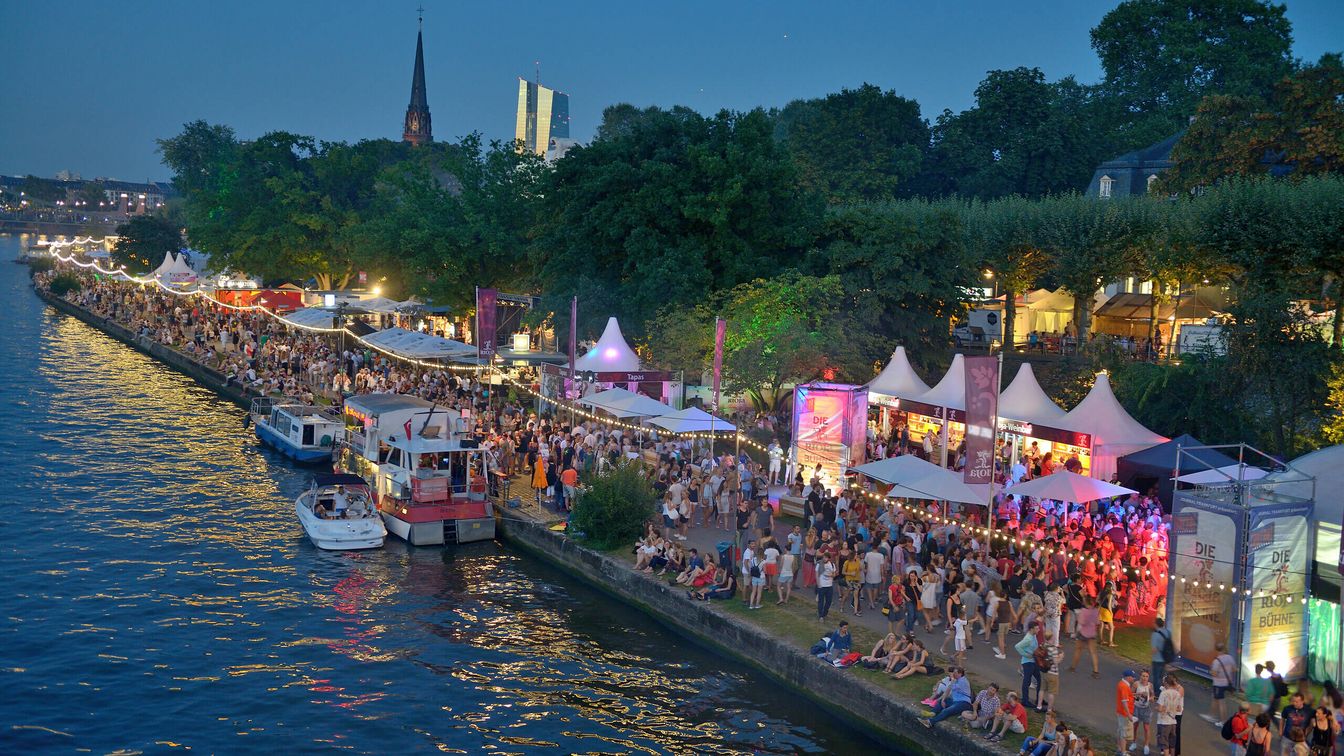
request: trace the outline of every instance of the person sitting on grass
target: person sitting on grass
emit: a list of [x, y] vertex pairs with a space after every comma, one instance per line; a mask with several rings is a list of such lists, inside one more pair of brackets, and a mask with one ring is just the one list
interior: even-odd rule
[[692, 585], [694, 580], [707, 571], [703, 560], [699, 554], [698, 549], [692, 548], [689, 553], [689, 560], [685, 569], [677, 575], [676, 583], [683, 585]]
[[734, 597], [738, 588], [737, 579], [734, 571], [730, 569], [715, 569], [716, 581], [707, 585], [692, 593], [692, 598], [700, 600], [723, 599], [730, 599]]
[[908, 661], [905, 667], [894, 673], [894, 679], [903, 679], [917, 673], [926, 675], [929, 653], [922, 641], [917, 639], [914, 643], [914, 647], [908, 654]]
[[1067, 725], [1063, 723], [1057, 723], [1054, 712], [1048, 712], [1040, 734], [1036, 737], [1027, 737], [1024, 741], [1020, 750], [1018, 756], [1045, 756], [1053, 750], [1057, 743], [1067, 743], [1067, 739], [1061, 737], [1067, 730]]
[[927, 728], [931, 729], [934, 724], [972, 710], [973, 702], [969, 680], [966, 679], [964, 668], [957, 666], [951, 668], [952, 684], [934, 706], [932, 718], [919, 720]]
[[836, 630], [821, 639], [818, 643], [813, 645], [810, 651], [812, 655], [832, 660], [839, 658], [850, 652], [852, 648], [852, 637], [849, 630], [849, 622], [841, 621]]
[[897, 672], [908, 664], [915, 650], [915, 637], [912, 632], [899, 640], [897, 647], [888, 655], [884, 667], [884, 671], [889, 674]]
[[1018, 693], [1010, 692], [991, 723], [986, 738], [994, 742], [1001, 741], [1008, 732], [1020, 734], [1025, 732], [1027, 724], [1027, 716], [1026, 708], [1021, 704]]
[[991, 725], [1001, 708], [998, 684], [992, 683], [980, 691], [972, 703], [972, 708], [962, 713], [961, 718], [969, 722], [971, 727], [975, 729], [985, 729]]
[[869, 655], [861, 657], [860, 662], [872, 667], [887, 663], [889, 657], [895, 654], [901, 645], [900, 641], [894, 633], [888, 633], [885, 637], [878, 641]]

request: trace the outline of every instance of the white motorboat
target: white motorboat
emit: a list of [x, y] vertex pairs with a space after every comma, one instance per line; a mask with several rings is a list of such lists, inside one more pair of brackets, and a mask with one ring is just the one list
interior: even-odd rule
[[371, 499], [366, 482], [358, 476], [347, 474], [321, 474], [315, 476], [313, 484], [296, 499], [296, 513], [307, 535], [316, 547], [328, 550], [349, 550], [379, 548], [383, 545], [387, 531], [379, 512]]

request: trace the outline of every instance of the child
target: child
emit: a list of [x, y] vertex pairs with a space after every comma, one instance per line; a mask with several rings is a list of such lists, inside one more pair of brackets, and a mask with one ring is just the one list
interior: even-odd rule
[[956, 666], [963, 666], [967, 647], [968, 625], [965, 615], [965, 607], [957, 606], [953, 608], [954, 618], [953, 624], [955, 659]]

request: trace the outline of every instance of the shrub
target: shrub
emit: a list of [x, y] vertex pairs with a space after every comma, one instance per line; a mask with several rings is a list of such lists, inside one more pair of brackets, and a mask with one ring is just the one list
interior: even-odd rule
[[628, 462], [619, 464], [602, 475], [594, 475], [584, 481], [588, 489], [576, 502], [570, 520], [570, 527], [582, 534], [590, 545], [598, 549], [607, 550], [631, 543], [641, 535], [645, 524], [655, 512], [656, 495], [646, 477], [642, 475], [637, 463]]
[[30, 273], [35, 274], [52, 270], [55, 266], [52, 258], [44, 255], [30, 255], [26, 261], [30, 268]]
[[82, 282], [76, 274], [67, 272], [61, 273], [52, 278], [49, 285], [49, 289], [51, 293], [57, 296], [63, 296], [68, 293], [82, 289]]

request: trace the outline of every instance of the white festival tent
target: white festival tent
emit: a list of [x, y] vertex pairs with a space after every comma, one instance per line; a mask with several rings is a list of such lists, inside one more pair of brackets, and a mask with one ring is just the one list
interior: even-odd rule
[[1105, 481], [1061, 469], [1049, 475], [1012, 485], [1005, 492], [1013, 495], [1081, 504], [1100, 499], [1137, 493], [1134, 490], [1115, 485]]
[[697, 407], [692, 406], [651, 420], [651, 424], [675, 433], [707, 433], [713, 431], [733, 432], [737, 430], [734, 425], [725, 419], [714, 416]]
[[615, 317], [610, 317], [604, 331], [593, 349], [575, 360], [575, 371], [612, 372], [636, 372], [641, 370], [639, 358], [625, 340]]
[[867, 384], [870, 395], [885, 397], [912, 399], [929, 391], [929, 386], [922, 381], [911, 365], [904, 346], [897, 346], [889, 362], [875, 378]]
[[365, 342], [398, 356], [413, 359], [429, 359], [474, 360], [477, 356], [477, 348], [463, 343], [436, 336], [400, 328], [392, 328], [374, 332], [363, 337]]
[[1256, 480], [1269, 476], [1269, 472], [1259, 467], [1241, 463], [1179, 475], [1176, 480], [1183, 483], [1213, 487], [1234, 485], [1240, 483]]
[[943, 468], [912, 455], [901, 455], [849, 468], [849, 472], [860, 474], [880, 482], [894, 485], [887, 495], [900, 497], [985, 505], [989, 498], [988, 485], [969, 485], [963, 482], [960, 474]]
[[386, 314], [394, 313], [405, 304], [385, 297], [378, 296], [358, 301], [354, 303], [355, 306], [373, 313]]
[[637, 394], [631, 397], [617, 399], [603, 405], [598, 407], [621, 417], [659, 417], [672, 413], [673, 409], [668, 405], [643, 395]]
[[936, 386], [920, 395], [907, 398], [932, 406], [965, 411], [965, 372], [963, 355], [958, 353], [954, 357], [949, 369]]
[[1116, 471], [1117, 458], [1170, 440], [1146, 428], [1126, 412], [1114, 395], [1107, 374], [1103, 372], [1098, 374], [1088, 395], [1061, 420], [1065, 429], [1091, 434], [1091, 477], [1108, 481]]
[[185, 255], [180, 255], [175, 258], [172, 265], [166, 273], [165, 277], [169, 283], [180, 284], [192, 283], [198, 280], [198, 274], [190, 266], [186, 260]]
[[1003, 418], [1068, 430], [1061, 427], [1061, 422], [1067, 413], [1052, 401], [1039, 386], [1030, 363], [1023, 362], [1011, 384], [1001, 392], [999, 399], [999, 416]]
[[164, 261], [154, 270], [150, 273], [150, 277], [162, 279], [166, 279], [169, 274], [174, 267], [177, 261], [175, 255], [170, 251], [165, 253]]
[[329, 310], [318, 308], [305, 308], [292, 312], [280, 319], [296, 326], [310, 328], [334, 328], [335, 314]]
[[592, 407], [605, 408], [611, 403], [619, 400], [637, 396], [636, 393], [623, 388], [615, 387], [593, 394], [581, 397], [577, 401], [578, 404]]

